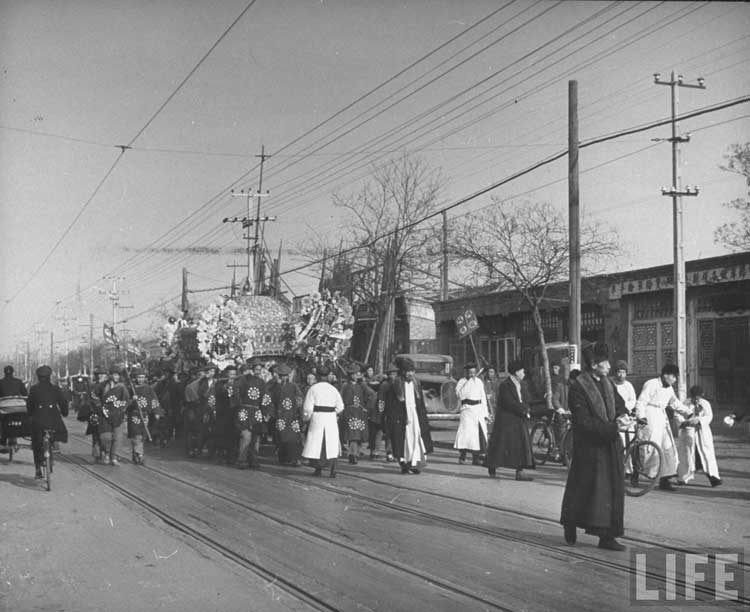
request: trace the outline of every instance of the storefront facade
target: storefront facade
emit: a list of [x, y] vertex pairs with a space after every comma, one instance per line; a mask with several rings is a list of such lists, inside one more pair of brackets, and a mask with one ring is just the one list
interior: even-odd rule
[[[750, 397], [750, 252], [691, 261], [686, 264], [687, 385], [701, 385], [708, 397], [727, 404], [747, 402]], [[589, 278], [582, 281], [582, 336], [584, 340], [607, 342], [612, 362], [624, 358], [630, 365], [630, 376], [637, 388], [647, 379], [656, 376], [664, 364], [676, 362], [673, 296], [673, 268], [669, 265]], [[530, 311], [517, 294], [510, 292], [490, 292], [434, 303], [439, 349], [453, 357], [458, 373], [465, 362], [474, 359], [473, 348], [468, 340], [458, 339], [454, 320], [467, 307], [475, 311], [480, 327], [474, 339], [478, 352], [503, 373], [511, 357], [527, 357], [538, 345]], [[549, 287], [548, 298], [543, 304], [542, 318], [547, 342], [568, 341], [568, 288], [566, 282]]]

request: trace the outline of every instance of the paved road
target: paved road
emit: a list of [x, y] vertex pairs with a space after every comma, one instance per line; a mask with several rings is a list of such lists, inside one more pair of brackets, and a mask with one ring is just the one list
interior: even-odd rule
[[[455, 425], [445, 424], [433, 434], [439, 445], [423, 475], [401, 475], [394, 464], [364, 460], [356, 466], [343, 465], [336, 480], [311, 478], [311, 468], [285, 468], [266, 460], [261, 471], [238, 471], [203, 460], [187, 460], [176, 448], [147, 450], [147, 466], [91, 466], [81, 425], [69, 419], [72, 436], [55, 471], [54, 491], [46, 494], [30, 478], [30, 450], [18, 454], [23, 463], [0, 467], [0, 499], [12, 502], [0, 531], [7, 545], [0, 554], [0, 594], [7, 609], [69, 610], [192, 609], [240, 610], [313, 609], [338, 610], [617, 610], [629, 608], [630, 555], [597, 550], [596, 539], [581, 535], [575, 548], [564, 545], [558, 521], [566, 471], [551, 464], [536, 471], [534, 483], [515, 482], [509, 470], [492, 481], [481, 468], [457, 464], [457, 454], [449, 448]], [[627, 546], [660, 546], [675, 549], [742, 546], [750, 536], [749, 439], [741, 431], [716, 432], [725, 485], [712, 490], [705, 479], [676, 493], [655, 492], [626, 501]], [[665, 570], [652, 564], [649, 571], [662, 576]]]

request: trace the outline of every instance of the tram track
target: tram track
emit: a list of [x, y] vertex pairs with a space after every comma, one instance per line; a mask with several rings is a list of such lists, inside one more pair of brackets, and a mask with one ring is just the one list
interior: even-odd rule
[[[556, 546], [525, 536], [498, 529], [477, 525], [425, 510], [387, 500], [312, 478], [305, 478], [271, 467], [263, 473], [278, 479], [310, 487], [404, 514], [437, 525], [534, 548], [545, 553], [561, 554], [580, 562], [590, 563], [603, 569], [631, 576], [637, 571], [629, 563], [587, 554], [566, 545]], [[465, 589], [437, 577], [382, 557], [353, 544], [346, 544], [331, 537], [325, 536], [316, 531], [306, 530], [295, 523], [281, 519], [257, 508], [241, 499], [199, 484], [152, 466], [142, 466], [142, 468], [163, 477], [211, 495], [275, 522], [286, 529], [298, 529], [331, 545], [338, 546], [377, 562], [383, 563], [436, 585], [450, 592], [468, 597], [496, 609], [512, 610], [495, 602], [480, 598]], [[542, 523], [559, 527], [558, 523], [546, 517], [497, 505], [477, 502], [420, 488], [383, 482], [375, 478], [342, 469], [338, 474], [351, 478], [421, 496], [426, 496]], [[648, 546], [681, 553], [692, 552], [688, 549], [659, 543], [641, 538], [626, 537], [622, 539], [644, 546]], [[685, 580], [646, 569], [647, 578], [665, 584], [670, 580], [683, 590], [686, 586]], [[702, 584], [695, 584], [695, 591], [709, 597], [713, 596], [713, 591]], [[109, 485], [109, 481], [89, 467], [87, 471]], [[750, 605], [750, 598], [743, 597], [738, 600], [739, 604]], [[746, 572], [749, 564], [743, 563], [739, 566]]]
[[[516, 608], [509, 607], [503, 603], [477, 594], [468, 589], [437, 576], [367, 550], [355, 544], [348, 543], [284, 519], [258, 508], [244, 500], [203, 486], [153, 467], [145, 465], [138, 468], [210, 495], [217, 499], [230, 503], [278, 525], [288, 531], [295, 531], [329, 546], [346, 550], [376, 563], [386, 566], [441, 589], [446, 592], [472, 601], [486, 609], [516, 612]], [[233, 562], [267, 580], [281, 586], [291, 594], [317, 610], [340, 610], [321, 598], [312, 596], [295, 585], [291, 579], [270, 571], [246, 556], [219, 542], [150, 502], [142, 496], [112, 481], [95, 469], [94, 465], [78, 457], [62, 454], [61, 459], [71, 464], [148, 512], [179, 532], [207, 546]]]

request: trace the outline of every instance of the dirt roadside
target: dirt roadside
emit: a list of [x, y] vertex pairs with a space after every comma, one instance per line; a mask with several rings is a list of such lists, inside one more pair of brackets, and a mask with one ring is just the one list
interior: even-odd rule
[[21, 449], [13, 463], [7, 464], [7, 455], [0, 455], [0, 610], [4, 612], [50, 611], [61, 612], [114, 612], [140, 610], [256, 611], [261, 612], [300, 609], [299, 603], [263, 580], [253, 576], [211, 550], [172, 532], [156, 518], [145, 513], [69, 464], [58, 463], [54, 472], [53, 490], [49, 493], [33, 477], [33, 462], [30, 449]]

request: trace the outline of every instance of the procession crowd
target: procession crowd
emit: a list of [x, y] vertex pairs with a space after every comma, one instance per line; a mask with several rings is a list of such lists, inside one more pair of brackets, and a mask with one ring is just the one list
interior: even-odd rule
[[[69, 402], [91, 437], [93, 461], [117, 466], [121, 438], [127, 437], [133, 463], [144, 464], [144, 440], [164, 446], [181, 439], [190, 458], [207, 457], [241, 469], [257, 469], [261, 441], [272, 444], [279, 464], [299, 467], [305, 459], [319, 477], [325, 469], [335, 478], [338, 458], [346, 456], [352, 465], [365, 455], [363, 445], [367, 441], [371, 460], [377, 459], [378, 439], [383, 437], [387, 462], [397, 462], [403, 474], [420, 474], [433, 447], [423, 391], [411, 359], [400, 358], [378, 377], [371, 368], [350, 365], [342, 382], [327, 366], [318, 365], [302, 385], [294, 382], [292, 369], [283, 362], [267, 366], [257, 358], [219, 370], [212, 363], [180, 376], [166, 366], [151, 380], [141, 368], [96, 370], [93, 383], [85, 376], [71, 376], [69, 390], [51, 383], [51, 369], [44, 365], [36, 371], [39, 382], [30, 389], [26, 402], [32, 425], [32, 444], [38, 478], [41, 474], [41, 433], [46, 429], [56, 430], [57, 441], [68, 441], [62, 416], [67, 416]], [[674, 365], [665, 365], [660, 376], [647, 381], [638, 395], [627, 377], [627, 363], [616, 361], [613, 378], [606, 348], [597, 345], [584, 352], [585, 371], [571, 371], [568, 381], [560, 375], [559, 363], [552, 366], [551, 403], [555, 413], [570, 415], [574, 442], [561, 514], [566, 542], [575, 545], [577, 528], [600, 538], [599, 547], [616, 551], [625, 548], [614, 539], [623, 534], [624, 479], [636, 482], [640, 474], [624, 461], [624, 430], [638, 418], [644, 426], [641, 435], [659, 445], [664, 456], [657, 466], [660, 490], [674, 490], [673, 477], [680, 486], [689, 483], [702, 468], [713, 487], [721, 484], [711, 434], [712, 409], [699, 387], [691, 387], [689, 399], [680, 402], [673, 389], [679, 372]], [[501, 380], [490, 367], [483, 378], [471, 362], [455, 388], [460, 407], [458, 428], [454, 444], [460, 464], [471, 454], [473, 465], [483, 466], [494, 479], [498, 467], [514, 469], [516, 481], [533, 481], [527, 470], [536, 468], [530, 435], [531, 405], [523, 361], [509, 363], [509, 376]], [[0, 384], [0, 396], [27, 394], [9, 365]], [[553, 438], [560, 439], [560, 432], [553, 427]]]

